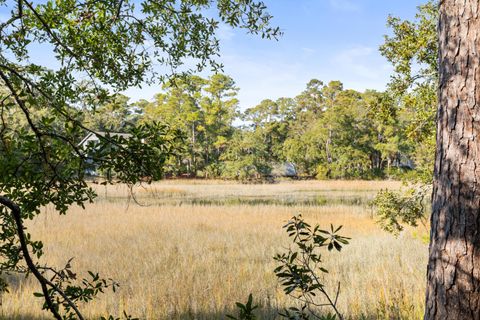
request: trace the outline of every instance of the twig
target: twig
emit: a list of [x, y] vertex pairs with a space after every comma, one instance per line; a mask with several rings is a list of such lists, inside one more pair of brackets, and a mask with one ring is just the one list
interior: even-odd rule
[[16, 226], [22, 252], [24, 256], [24, 259], [29, 269], [40, 283], [45, 300], [49, 310], [57, 320], [61, 320], [63, 319], [57, 310], [49, 294], [47, 285], [49, 286], [64, 298], [65, 302], [74, 310], [79, 320], [84, 320], [84, 318], [75, 304], [63, 291], [50, 281], [45, 278], [40, 272], [35, 264], [34, 264], [29, 252], [23, 224], [22, 220], [20, 207], [7, 197], [0, 196], [0, 203], [11, 210]]

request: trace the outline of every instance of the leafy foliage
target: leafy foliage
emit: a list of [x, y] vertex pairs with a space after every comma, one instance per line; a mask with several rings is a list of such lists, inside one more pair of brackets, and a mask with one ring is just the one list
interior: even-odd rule
[[[52, 206], [61, 214], [65, 214], [71, 205], [83, 206], [95, 198], [95, 194], [86, 181], [86, 174], [93, 164], [106, 174], [106, 183], [119, 182], [133, 184], [146, 177], [157, 179], [162, 176], [169, 159], [175, 156], [182, 139], [178, 138], [178, 128], [164, 125], [161, 121], [138, 123], [136, 109], [128, 104], [128, 99], [118, 93], [132, 86], [163, 81], [209, 67], [218, 71], [221, 66], [215, 59], [219, 53], [219, 41], [215, 35], [220, 23], [244, 29], [248, 32], [268, 38], [276, 38], [282, 33], [270, 24], [271, 18], [263, 2], [250, 0], [232, 1], [228, 0], [208, 1], [166, 0], [154, 1], [108, 0], [99, 2], [95, 0], [75, 1], [62, 0], [32, 1], [18, 0], [14, 1], [0, 1], [0, 6], [12, 14], [0, 24], [0, 168], [0, 273], [33, 273], [42, 290], [37, 294], [45, 300], [44, 308], [49, 310], [55, 319], [84, 319], [78, 306], [80, 301], [87, 302], [108, 288], [116, 288], [116, 284], [91, 272], [91, 278], [78, 281], [69, 264], [63, 269], [38, 265], [33, 259], [33, 255], [38, 258], [43, 254], [43, 242], [33, 240], [24, 227], [23, 221], [39, 215], [45, 206]], [[213, 97], [205, 102], [212, 110], [209, 121], [215, 127], [214, 117], [223, 93], [217, 95], [225, 79], [219, 76], [206, 89]], [[99, 130], [128, 132], [130, 137], [108, 134], [99, 135], [99, 142], [84, 146], [78, 145], [84, 136]], [[35, 54], [40, 51], [50, 54], [51, 62], [41, 61]], [[187, 59], [194, 62], [194, 68], [184, 67]]]
[[221, 175], [227, 178], [231, 178], [243, 181], [260, 181], [270, 174], [271, 170], [271, 154], [268, 152], [267, 147], [263, 142], [262, 137], [251, 131], [243, 131], [237, 130], [231, 139], [230, 144], [220, 158], [224, 165]]
[[233, 121], [237, 115], [238, 101], [236, 97], [238, 91], [232, 78], [222, 74], [216, 74], [206, 79], [195, 76], [179, 79], [164, 86], [165, 92], [157, 94], [154, 102], [143, 102], [139, 105], [142, 111], [142, 115], [139, 120], [142, 123], [161, 121], [167, 123], [185, 136], [183, 151], [174, 158], [169, 159], [169, 175], [177, 175], [186, 174], [190, 176], [197, 176], [200, 172], [205, 176], [214, 177], [220, 175], [220, 158], [226, 149], [227, 143], [232, 137], [234, 132]]
[[395, 72], [389, 85], [390, 95], [399, 101], [399, 112], [402, 117], [409, 119], [404, 131], [412, 150], [413, 157], [417, 166], [416, 180], [425, 183], [430, 183], [433, 172], [433, 161], [435, 145], [435, 118], [437, 103], [437, 96], [436, 92], [438, 80], [437, 54], [438, 50], [436, 26], [438, 19], [437, 1], [429, 1], [425, 4], [418, 7], [418, 13], [413, 21], [404, 20], [394, 17], [389, 17], [388, 24], [394, 34], [385, 37], [385, 43], [381, 46], [380, 51], [393, 65]]
[[[77, 279], [77, 275], [72, 271], [71, 258], [62, 270], [56, 270], [49, 267], [39, 267], [39, 269], [51, 274], [53, 276], [48, 280], [54, 284], [54, 286], [50, 287], [47, 292], [49, 299], [53, 300], [54, 306], [62, 306], [65, 311], [63, 318], [68, 319], [75, 319], [78, 311], [75, 310], [78, 302], [86, 303], [93, 300], [99, 293], [103, 293], [107, 289], [111, 288], [114, 292], [119, 285], [111, 279], [104, 279], [100, 278], [99, 274], [89, 271], [89, 278], [82, 279], [79, 284], [75, 283]], [[45, 293], [39, 292], [35, 292], [34, 296], [46, 299], [45, 298]], [[49, 307], [46, 301], [42, 308], [48, 311]]]
[[[299, 302], [301, 306], [293, 306], [278, 313], [283, 318], [294, 320], [305, 319], [312, 319], [329, 320], [344, 319], [337, 307], [337, 303], [340, 289], [339, 283], [334, 298], [329, 294], [323, 282], [323, 276], [329, 272], [322, 266], [323, 260], [322, 251], [341, 251], [343, 246], [349, 243], [350, 238], [338, 235], [343, 226], [335, 228], [331, 224], [330, 231], [320, 229], [317, 224], [314, 228], [304, 220], [302, 216], [298, 215], [291, 218], [284, 227], [283, 227], [292, 241], [293, 247], [290, 247], [286, 253], [276, 254], [274, 258], [278, 265], [274, 271], [286, 295], [292, 296]], [[238, 317], [227, 315], [229, 319], [246, 320], [257, 319], [253, 311], [259, 307], [253, 305], [253, 298], [251, 293], [246, 304], [237, 302]], [[321, 311], [325, 306], [333, 309], [334, 313]]]
[[378, 215], [378, 222], [383, 229], [396, 235], [398, 235], [404, 228], [404, 224], [416, 227], [419, 221], [424, 225], [426, 224], [427, 215], [426, 214], [426, 200], [431, 189], [428, 185], [423, 187], [411, 188], [404, 192], [392, 191], [387, 190], [379, 192], [374, 199], [373, 204], [376, 208]]
[[397, 192], [385, 191], [378, 194], [374, 202], [376, 206], [380, 225], [386, 230], [398, 235], [403, 228], [402, 224], [417, 226], [418, 221], [424, 223], [426, 212], [424, 202], [429, 196], [433, 175], [433, 164], [435, 152], [435, 136], [436, 132], [435, 119], [437, 104], [437, 92], [438, 76], [437, 55], [438, 49], [436, 28], [438, 19], [437, 1], [429, 1], [425, 4], [418, 7], [418, 13], [413, 21], [405, 20], [389, 16], [388, 25], [392, 30], [392, 35], [385, 37], [385, 42], [379, 50], [393, 64], [395, 72], [389, 85], [388, 94], [394, 99], [398, 101], [398, 113], [400, 117], [408, 120], [402, 129], [404, 139], [410, 150], [411, 159], [415, 161], [416, 169], [414, 173], [403, 177], [411, 186], [404, 191]]
[[[369, 90], [363, 93], [352, 90], [345, 90], [341, 82], [333, 81], [325, 85], [320, 80], [311, 80], [304, 91], [295, 98], [265, 99], [255, 106], [247, 109], [242, 113], [238, 112], [237, 90], [231, 77], [218, 74], [206, 79], [195, 76], [175, 80], [176, 86], [166, 85], [163, 92], [157, 95], [154, 102], [140, 101], [139, 105], [138, 122], [163, 121], [169, 123], [186, 137], [183, 152], [173, 159], [169, 159], [168, 174], [210, 177], [222, 177], [246, 181], [267, 179], [272, 173], [274, 168], [286, 163], [294, 164], [298, 175], [322, 179], [351, 178], [363, 179], [382, 178], [386, 176], [396, 177], [413, 169], [414, 165], [412, 160], [418, 158], [415, 152], [414, 143], [406, 138], [411, 119], [405, 116], [393, 95]], [[234, 126], [238, 120], [244, 121], [241, 126]]]
[[314, 227], [305, 222], [301, 215], [293, 217], [284, 227], [292, 241], [293, 247], [290, 247], [286, 253], [278, 254], [273, 258], [277, 261], [278, 265], [274, 271], [285, 293], [295, 298], [302, 304], [302, 308], [292, 307], [280, 315], [289, 319], [309, 319], [310, 316], [320, 318], [318, 309], [325, 307], [330, 307], [333, 309], [335, 316], [329, 315], [324, 319], [334, 319], [337, 315], [339, 319], [343, 319], [342, 315], [337, 307], [338, 296], [340, 291], [340, 284], [338, 285], [335, 296], [330, 295], [322, 280], [324, 275], [329, 271], [322, 266], [323, 260], [322, 250], [326, 249], [330, 251], [334, 250], [341, 251], [342, 247], [348, 243], [349, 238], [337, 234], [342, 227], [335, 228], [331, 226], [329, 231], [320, 229], [318, 225]]
[[231, 315], [227, 315], [227, 318], [231, 319], [240, 320], [254, 320], [258, 318], [254, 315], [254, 310], [258, 308], [258, 306], [254, 305], [253, 304], [253, 297], [251, 293], [248, 298], [248, 299], [247, 303], [243, 304], [238, 302], [236, 304], [237, 307], [239, 312], [237, 317]]

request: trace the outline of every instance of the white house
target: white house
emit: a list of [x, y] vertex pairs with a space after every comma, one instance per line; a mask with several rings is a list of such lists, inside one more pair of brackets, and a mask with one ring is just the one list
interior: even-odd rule
[[[106, 137], [108, 132], [91, 132], [86, 135], [78, 145], [81, 149], [86, 150], [89, 143], [95, 143], [100, 141], [100, 137]], [[86, 169], [85, 172], [88, 175], [93, 176], [97, 176], [99, 175], [97, 171], [98, 167], [95, 163], [94, 159], [88, 157], [87, 162], [91, 168]], [[133, 135], [125, 133], [116, 133], [110, 132], [108, 135], [111, 137], [122, 137], [128, 139]]]
[[[89, 143], [90, 142], [96, 142], [100, 141], [100, 137], [98, 136], [103, 137], [107, 136], [107, 132], [103, 132], [99, 131], [101, 132], [89, 132], [82, 140], [78, 145], [80, 147], [85, 148]], [[126, 139], [130, 138], [132, 134], [124, 133], [115, 133], [111, 132], [110, 131], [109, 136], [114, 137], [122, 137]]]

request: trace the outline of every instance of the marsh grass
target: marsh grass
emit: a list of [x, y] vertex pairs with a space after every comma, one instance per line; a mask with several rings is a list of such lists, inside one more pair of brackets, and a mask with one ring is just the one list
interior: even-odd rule
[[316, 206], [335, 205], [339, 204], [368, 206], [380, 189], [397, 189], [402, 185], [397, 181], [293, 181], [270, 184], [242, 184], [217, 180], [215, 184], [211, 181], [183, 180], [171, 180], [151, 185], [143, 184], [130, 189], [123, 185], [109, 186], [92, 185], [99, 196], [98, 201], [104, 201], [112, 203], [133, 197], [138, 202], [145, 205], [186, 205], [219, 206], [243, 205], [252, 206], [262, 205], [283, 206]]
[[[96, 187], [100, 199], [83, 210], [73, 207], [67, 216], [59, 216], [49, 208], [28, 226], [34, 237], [44, 240], [46, 246], [43, 261], [60, 267], [72, 256], [75, 270], [81, 275], [92, 269], [119, 282], [122, 288], [115, 294], [109, 293], [83, 309], [90, 319], [109, 313], [120, 314], [124, 310], [142, 319], [223, 319], [224, 314], [231, 313], [236, 301], [244, 301], [250, 292], [260, 305], [259, 316], [263, 319], [275, 319], [277, 311], [293, 303], [281, 291], [273, 273], [275, 265], [272, 256], [289, 245], [281, 226], [293, 215], [301, 212], [306, 220], [323, 225], [345, 225], [342, 234], [353, 238], [351, 243], [343, 252], [324, 256], [330, 272], [325, 279], [329, 287], [334, 288], [338, 280], [341, 284], [340, 307], [350, 319], [421, 319], [423, 307], [424, 278], [427, 255], [427, 245], [419, 239], [425, 232], [420, 229], [408, 229], [396, 238], [380, 230], [372, 218], [372, 211], [365, 203], [357, 204], [334, 202], [318, 204], [247, 203], [190, 203], [185, 199], [181, 204], [177, 198], [211, 199], [246, 198], [276, 199], [288, 195], [294, 198], [321, 194], [326, 197], [351, 195], [367, 199], [383, 188], [399, 188], [399, 182], [284, 182], [272, 185], [244, 185], [222, 182], [175, 182], [167, 181], [134, 190], [141, 201], [150, 202], [148, 207], [142, 207], [128, 201], [128, 189], [122, 186]], [[49, 319], [49, 315], [41, 311], [41, 302], [31, 294], [39, 289], [33, 279], [16, 278], [9, 294], [3, 295], [0, 318], [34, 320]]]

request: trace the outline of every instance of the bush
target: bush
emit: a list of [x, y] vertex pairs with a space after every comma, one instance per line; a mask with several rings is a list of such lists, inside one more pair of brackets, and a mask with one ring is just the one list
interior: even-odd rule
[[[336, 288], [335, 295], [331, 295], [322, 280], [328, 270], [323, 267], [323, 258], [322, 253], [325, 249], [329, 252], [334, 250], [341, 251], [343, 246], [349, 243], [350, 238], [338, 235], [342, 226], [335, 228], [331, 225], [329, 231], [321, 229], [317, 224], [314, 228], [303, 220], [302, 216], [298, 215], [291, 218], [284, 227], [285, 230], [292, 241], [292, 245], [286, 252], [275, 255], [274, 259], [278, 264], [274, 271], [285, 294], [291, 296], [300, 303], [300, 307], [290, 307], [279, 313], [281, 317], [294, 320], [301, 319], [342, 320], [343, 316], [337, 307], [338, 296], [340, 291], [340, 282]], [[251, 293], [246, 304], [236, 303], [238, 313], [237, 317], [230, 315], [226, 316], [231, 319], [242, 320], [255, 320], [254, 310], [258, 307], [253, 305], [253, 299]], [[323, 308], [331, 308], [334, 313], [324, 313]]]

